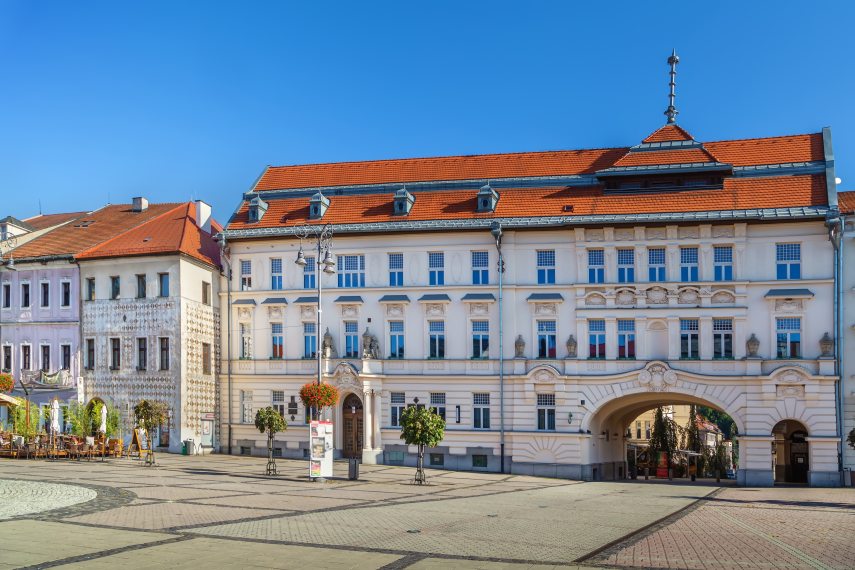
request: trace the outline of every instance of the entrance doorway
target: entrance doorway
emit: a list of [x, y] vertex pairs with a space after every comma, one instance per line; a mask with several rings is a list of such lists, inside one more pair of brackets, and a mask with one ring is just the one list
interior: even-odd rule
[[772, 432], [774, 439], [772, 453], [775, 483], [807, 484], [809, 467], [809, 444], [807, 440], [808, 433], [804, 425], [794, 420], [784, 420], [775, 425]]
[[346, 458], [361, 458], [362, 454], [364, 429], [363, 420], [363, 404], [359, 397], [355, 394], [350, 394], [344, 399], [342, 412], [343, 422], [343, 456]]

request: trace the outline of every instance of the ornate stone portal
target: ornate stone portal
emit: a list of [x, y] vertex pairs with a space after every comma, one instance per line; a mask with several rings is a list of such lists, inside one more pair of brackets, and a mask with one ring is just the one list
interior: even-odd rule
[[677, 374], [663, 363], [659, 362], [654, 362], [649, 364], [646, 368], [640, 371], [638, 377], [638, 383], [642, 386], [647, 388], [651, 391], [660, 392], [668, 391], [668, 389], [676, 384], [677, 380]]

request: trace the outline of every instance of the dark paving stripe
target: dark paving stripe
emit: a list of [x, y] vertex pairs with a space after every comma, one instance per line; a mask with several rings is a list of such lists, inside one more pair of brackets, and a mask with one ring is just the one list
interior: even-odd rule
[[141, 544], [132, 545], [98, 552], [75, 556], [49, 562], [45, 562], [30, 566], [21, 568], [20, 570], [34, 570], [46, 568], [50, 568], [80, 562], [85, 562], [117, 554], [134, 551], [167, 544], [192, 540], [194, 537], [184, 535], [158, 541]]

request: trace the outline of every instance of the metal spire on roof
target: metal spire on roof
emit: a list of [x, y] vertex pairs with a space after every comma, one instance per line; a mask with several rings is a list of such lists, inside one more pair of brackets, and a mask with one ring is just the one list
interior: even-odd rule
[[680, 60], [676, 53], [675, 48], [667, 61], [670, 66], [670, 79], [669, 86], [670, 90], [669, 95], [669, 105], [664, 113], [668, 117], [667, 124], [676, 124], [676, 117], [679, 112], [677, 110], [674, 104], [675, 102], [675, 89], [676, 67]]

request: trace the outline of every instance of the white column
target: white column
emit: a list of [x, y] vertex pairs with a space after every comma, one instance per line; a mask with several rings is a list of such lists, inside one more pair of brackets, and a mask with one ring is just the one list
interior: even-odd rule
[[618, 358], [617, 337], [617, 321], [614, 317], [605, 319], [606, 337], [606, 358], [612, 360]]
[[669, 360], [679, 360], [680, 356], [680, 341], [679, 318], [675, 316], [667, 316], [668, 328], [668, 337], [669, 341], [668, 346], [668, 356]]
[[702, 360], [710, 360], [713, 356], [712, 338], [713, 334], [712, 325], [712, 316], [706, 316], [699, 319], [699, 355]]
[[363, 426], [364, 430], [363, 445], [363, 449], [372, 449], [373, 413], [371, 396], [373, 392], [369, 389], [365, 389], [363, 392]]
[[374, 449], [382, 449], [383, 447], [381, 431], [381, 420], [382, 416], [381, 412], [382, 400], [382, 391], [374, 389], [373, 392], [374, 414], [373, 421], [374, 419]]

